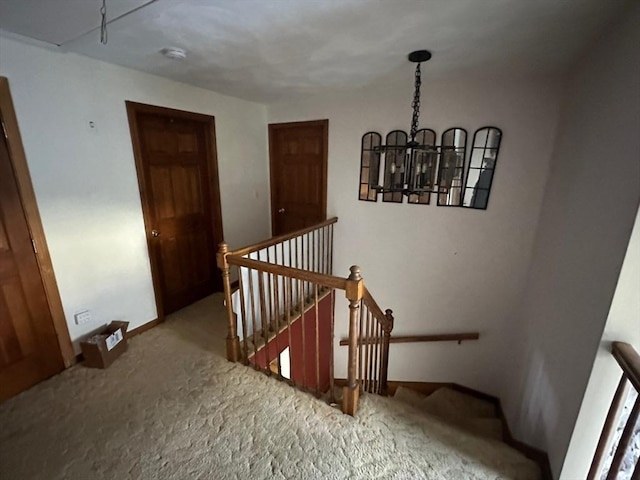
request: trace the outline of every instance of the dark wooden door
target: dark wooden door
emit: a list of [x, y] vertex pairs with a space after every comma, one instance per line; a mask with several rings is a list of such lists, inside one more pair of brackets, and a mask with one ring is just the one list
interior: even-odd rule
[[328, 119], [316, 121], [275, 124], [269, 124], [269, 135], [272, 211], [272, 232], [273, 236], [284, 234], [316, 224], [326, 219], [327, 173]]
[[4, 137], [0, 132], [0, 401], [10, 397], [48, 377], [60, 372], [64, 367], [54, 326], [33, 247], [6, 142]]
[[157, 300], [159, 299], [159, 317], [184, 307], [216, 291], [222, 291], [222, 281], [215, 264], [216, 244], [222, 241], [220, 207], [214, 144], [213, 118], [189, 113], [127, 103], [135, 119], [134, 146], [137, 142], [136, 159], [143, 203]]

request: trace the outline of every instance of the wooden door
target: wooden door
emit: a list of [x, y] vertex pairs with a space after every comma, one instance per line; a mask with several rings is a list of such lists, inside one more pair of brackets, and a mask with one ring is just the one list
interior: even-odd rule
[[0, 133], [0, 401], [10, 397], [48, 377], [60, 372], [64, 367], [57, 337], [27, 223], [5, 137]]
[[222, 229], [215, 149], [215, 136], [212, 117], [127, 102], [136, 154], [136, 159], [157, 301], [160, 318], [216, 291], [222, 291], [222, 280], [215, 263], [216, 245], [222, 241]]
[[269, 135], [272, 213], [272, 234], [276, 236], [314, 225], [326, 219], [327, 175], [328, 120], [275, 124], [269, 124]]

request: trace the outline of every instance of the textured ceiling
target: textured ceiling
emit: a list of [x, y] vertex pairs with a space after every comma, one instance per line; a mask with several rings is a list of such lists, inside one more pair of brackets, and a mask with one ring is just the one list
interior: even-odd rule
[[[100, 45], [98, 32], [100, 0], [0, 0], [0, 26], [2, 30], [60, 45], [61, 49], [170, 78], [241, 98], [267, 103], [327, 89], [353, 88], [400, 78], [404, 81], [413, 68], [407, 64], [406, 54], [415, 49], [430, 49], [435, 57], [422, 68], [425, 76], [443, 76], [459, 74], [511, 74], [556, 73], [565, 70], [633, 0], [251, 0], [107, 0], [109, 19], [120, 17], [108, 24], [109, 43]], [[189, 53], [185, 60], [169, 60], [158, 53], [163, 47], [181, 47]]]

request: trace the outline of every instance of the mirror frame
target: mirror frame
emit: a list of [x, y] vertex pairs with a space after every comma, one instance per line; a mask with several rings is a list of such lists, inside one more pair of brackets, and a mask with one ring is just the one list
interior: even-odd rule
[[[475, 131], [470, 150], [469, 161], [464, 186], [464, 191], [461, 204], [462, 208], [469, 208], [479, 210], [486, 210], [488, 206], [494, 177], [499, 155], [503, 133], [500, 128], [493, 126], [485, 126], [479, 128]], [[480, 189], [487, 192], [484, 206], [480, 207], [469, 205], [465, 205], [465, 201], [470, 194], [473, 200], [473, 193], [468, 192], [476, 191], [477, 183], [472, 187], [468, 186], [469, 177], [471, 170], [480, 170], [478, 181], [479, 183], [481, 174], [489, 170], [492, 172], [487, 187]], [[492, 169], [478, 167], [472, 167], [473, 154], [476, 149], [485, 152], [488, 150], [495, 150], [495, 156]], [[487, 139], [484, 146], [476, 147], [476, 137], [485, 130], [488, 130]], [[495, 147], [488, 147], [487, 143], [489, 139], [491, 130], [497, 132], [497, 143]], [[488, 158], [484, 156], [482, 158]]]

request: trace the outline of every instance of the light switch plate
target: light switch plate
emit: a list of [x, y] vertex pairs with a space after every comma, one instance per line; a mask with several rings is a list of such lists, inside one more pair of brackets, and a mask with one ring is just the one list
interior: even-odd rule
[[79, 312], [74, 315], [75, 321], [77, 325], [85, 324], [91, 321], [91, 312], [88, 310], [82, 310], [84, 311]]

